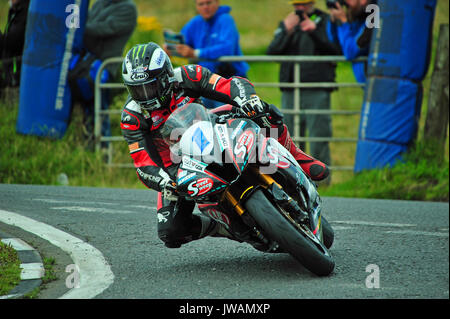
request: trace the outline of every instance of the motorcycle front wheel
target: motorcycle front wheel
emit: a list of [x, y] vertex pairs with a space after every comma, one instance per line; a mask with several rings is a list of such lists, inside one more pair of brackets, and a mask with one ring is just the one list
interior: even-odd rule
[[324, 216], [322, 215], [321, 219], [322, 219], [323, 236], [324, 242], [325, 247], [328, 249], [331, 247], [334, 241], [334, 231], [332, 227]]
[[256, 190], [246, 202], [245, 206], [250, 216], [253, 218], [259, 229], [264, 235], [273, 240], [311, 272], [319, 276], [327, 276], [333, 271], [335, 264], [334, 260], [329, 254], [325, 247], [320, 247], [306, 230], [299, 229], [294, 222], [285, 216], [266, 196], [262, 190]]

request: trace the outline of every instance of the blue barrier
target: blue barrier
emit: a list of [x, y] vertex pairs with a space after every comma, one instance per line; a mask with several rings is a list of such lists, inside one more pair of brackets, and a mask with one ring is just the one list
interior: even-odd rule
[[421, 82], [425, 76], [429, 66], [431, 51], [432, 29], [436, 4], [436, 0], [378, 0], [380, 16], [380, 28], [373, 31], [369, 56], [364, 101], [362, 109], [354, 168], [355, 172], [388, 166], [392, 166], [397, 161], [402, 159], [402, 155], [416, 139], [423, 95], [423, 90]]
[[21, 74], [19, 110], [16, 126], [17, 133], [56, 138], [61, 138], [65, 133], [70, 118], [71, 108], [71, 93], [67, 81], [67, 75], [69, 68], [69, 63], [73, 53], [81, 50], [83, 33], [89, 5], [89, 0], [32, 0], [29, 7]]

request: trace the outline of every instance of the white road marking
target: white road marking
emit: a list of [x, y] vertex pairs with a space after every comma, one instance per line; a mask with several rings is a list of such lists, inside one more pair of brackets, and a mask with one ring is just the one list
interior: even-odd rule
[[[32, 200], [50, 204], [78, 204], [74, 205], [59, 207], [51, 207], [51, 209], [58, 209], [74, 211], [106, 213], [121, 213], [126, 214], [133, 213], [137, 213], [138, 211], [123, 210], [115, 209], [108, 209], [104, 208], [94, 207], [79, 206], [80, 204], [87, 205], [95, 205], [99, 206], [99, 205], [103, 206], [107, 205], [112, 206], [117, 206], [117, 203], [107, 202], [85, 201], [82, 202], [74, 200], [61, 200], [55, 199], [37, 198], [32, 199]], [[147, 210], [152, 209], [152, 207], [143, 205], [127, 205], [127, 208], [134, 208]]]
[[357, 225], [369, 226], [382, 227], [411, 227], [418, 226], [414, 224], [410, 224], [390, 223], [376, 222], [358, 221], [330, 221], [331, 224], [337, 223], [338, 224]]
[[[367, 226], [383, 227], [400, 228], [405, 228], [418, 226], [413, 224], [388, 223], [378, 222], [356, 221], [329, 221], [333, 226], [333, 230], [341, 230], [352, 229], [352, 227], [340, 226], [335, 226], [335, 224], [353, 225], [354, 226], [358, 225]], [[385, 233], [392, 234], [397, 234], [420, 235], [428, 236], [445, 237], [449, 237], [448, 228], [440, 228], [439, 231], [434, 232], [408, 229], [409, 230], [386, 230]]]
[[20, 264], [20, 268], [22, 268], [21, 275], [21, 280], [38, 279], [43, 277], [45, 273], [44, 267], [42, 263], [24, 263]]
[[33, 250], [35, 249], [22, 240], [18, 238], [5, 238], [0, 241], [4, 243], [4, 244], [9, 245], [14, 249], [17, 251]]
[[444, 237], [449, 237], [449, 233], [433, 232], [426, 231], [408, 230], [396, 230], [394, 231], [386, 231], [386, 233], [395, 234], [400, 234], [419, 235], [431, 236]]
[[0, 210], [0, 221], [4, 223], [19, 227], [26, 231], [34, 234], [48, 241], [69, 254], [74, 262], [79, 267], [79, 288], [74, 288], [70, 290], [59, 298], [77, 299], [75, 298], [86, 299], [95, 297], [109, 287], [114, 282], [114, 275], [108, 263], [100, 251], [80, 239], [51, 226], [16, 213]]
[[123, 214], [130, 214], [137, 213], [137, 211], [122, 210], [114, 209], [110, 209], [97, 207], [93, 207], [73, 206], [64, 206], [62, 207], [50, 207], [50, 209], [57, 210], [63, 210], [72, 211], [83, 212], [100, 213], [104, 213]]
[[142, 205], [130, 205], [127, 207], [132, 207], [140, 209], [149, 210], [156, 210], [155, 208], [150, 206], [151, 205], [146, 206]]
[[354, 229], [353, 227], [345, 226], [333, 226], [335, 225], [332, 226], [333, 230], [337, 231], [346, 230], [350, 230]]
[[[73, 203], [80, 204], [80, 201], [78, 200], [65, 200], [51, 199], [39, 198], [35, 198], [31, 200], [54, 204], [63, 203]], [[84, 201], [81, 203], [86, 204], [92, 204], [111, 205], [116, 205], [116, 203], [109, 202], [89, 201]]]

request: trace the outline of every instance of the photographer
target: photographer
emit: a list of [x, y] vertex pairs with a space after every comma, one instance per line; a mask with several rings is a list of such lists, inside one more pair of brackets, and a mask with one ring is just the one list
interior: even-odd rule
[[[330, 12], [330, 20], [327, 27], [327, 31], [329, 39], [334, 42], [339, 44], [345, 57], [350, 61], [358, 57], [368, 55], [371, 35], [371, 28], [366, 27], [366, 20], [368, 13], [366, 13], [366, 7], [375, 1], [365, 0], [327, 0], [327, 6]], [[356, 80], [361, 83], [365, 82], [366, 77], [365, 74], [366, 63], [362, 62], [353, 62], [353, 70]]]
[[[316, 8], [313, 0], [295, 0], [290, 2], [293, 6], [293, 11], [286, 16], [280, 23], [274, 34], [274, 37], [267, 50], [268, 55], [303, 55], [307, 56], [316, 55], [340, 55], [339, 45], [329, 41], [327, 35], [326, 28], [329, 18], [328, 14]], [[335, 82], [335, 63], [325, 62], [305, 62], [300, 64], [301, 72], [301, 82]], [[301, 115], [300, 128], [300, 135], [305, 137], [307, 128], [310, 137], [332, 137], [331, 118], [328, 114], [320, 115]], [[326, 110], [330, 109], [330, 89], [311, 88], [311, 89], [300, 89], [300, 109], [315, 109]], [[310, 144], [310, 152], [315, 157], [326, 163], [331, 164], [330, 152], [328, 142], [315, 142]], [[291, 84], [294, 80], [294, 62], [282, 62], [278, 81]], [[282, 88], [282, 110], [293, 109], [294, 97], [294, 90], [290, 88]], [[294, 127], [293, 114], [285, 114], [285, 121], [290, 128]], [[305, 147], [304, 143], [300, 143], [301, 147]]]
[[20, 84], [21, 62], [25, 40], [25, 36], [27, 16], [28, 9], [30, 0], [13, 0], [9, 2], [10, 8], [9, 8], [7, 21], [3, 35], [0, 31], [0, 89], [3, 87], [18, 87]]

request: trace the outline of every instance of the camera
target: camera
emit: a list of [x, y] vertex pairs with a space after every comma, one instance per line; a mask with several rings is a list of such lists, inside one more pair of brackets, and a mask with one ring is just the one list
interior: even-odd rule
[[304, 11], [302, 10], [295, 10], [296, 15], [299, 17], [301, 23], [304, 19]]
[[335, 8], [335, 9], [337, 8], [336, 3], [338, 3], [342, 6], [346, 6], [346, 4], [345, 0], [327, 0], [326, 3], [327, 8]]

